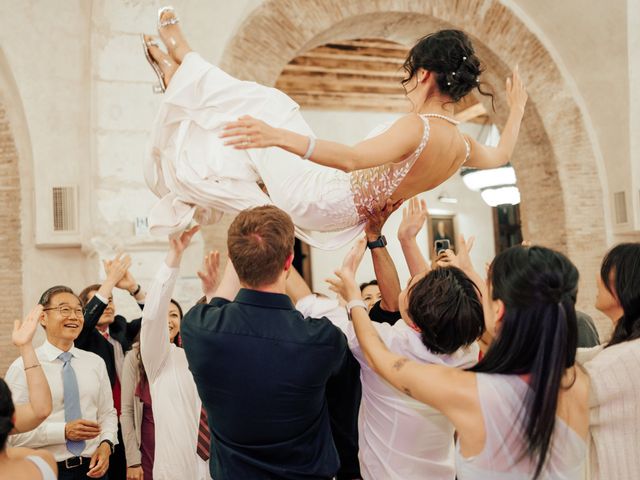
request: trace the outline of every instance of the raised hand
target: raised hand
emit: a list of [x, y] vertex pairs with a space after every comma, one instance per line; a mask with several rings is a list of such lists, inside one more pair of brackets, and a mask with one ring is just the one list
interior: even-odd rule
[[336, 278], [327, 279], [326, 281], [329, 285], [329, 289], [347, 301], [357, 299], [361, 299], [361, 293], [355, 279], [355, 274], [359, 266], [366, 249], [366, 239], [361, 237], [354, 245], [344, 258], [343, 263], [340, 269], [335, 271]]
[[127, 291], [130, 293], [134, 292], [138, 288], [138, 284], [136, 280], [129, 269], [128, 269], [120, 280], [116, 285], [116, 287]]
[[182, 256], [184, 252], [189, 245], [194, 235], [200, 230], [200, 226], [195, 226], [184, 231], [178, 235], [176, 235], [169, 237], [170, 248], [166, 260], [167, 265], [172, 268], [176, 268], [179, 267]]
[[221, 138], [226, 138], [225, 145], [232, 146], [236, 149], [243, 150], [253, 148], [265, 148], [279, 145], [280, 141], [279, 130], [262, 121], [248, 115], [244, 115], [234, 122], [230, 122], [223, 128], [223, 133], [218, 136]]
[[516, 108], [523, 112], [528, 98], [528, 95], [519, 73], [519, 68], [516, 64], [511, 77], [507, 78], [506, 83], [506, 91], [508, 104], [511, 109]]
[[403, 201], [402, 198], [394, 203], [391, 199], [387, 199], [386, 203], [382, 206], [375, 205], [371, 210], [366, 209], [364, 213], [367, 219], [367, 223], [365, 225], [365, 232], [368, 241], [375, 241], [381, 234], [383, 227], [390, 215], [398, 209], [402, 205]]
[[423, 227], [428, 216], [426, 201], [417, 197], [411, 198], [407, 206], [402, 210], [402, 220], [399, 227], [397, 236], [400, 241], [414, 239]]
[[219, 280], [220, 255], [218, 251], [210, 251], [205, 257], [202, 270], [197, 272], [197, 274], [201, 281], [203, 294], [208, 298], [212, 298], [219, 284]]
[[22, 347], [31, 344], [34, 335], [38, 324], [38, 321], [43, 311], [43, 305], [36, 305], [29, 313], [22, 322], [19, 320], [14, 321], [14, 326], [12, 334], [12, 341], [15, 346]]
[[466, 272], [470, 272], [473, 271], [473, 266], [470, 257], [470, 252], [473, 247], [475, 241], [475, 237], [470, 237], [467, 241], [463, 235], [458, 235], [458, 254], [456, 255], [452, 250], [448, 249], [437, 259], [437, 264], [440, 266], [454, 266]]
[[131, 265], [131, 259], [129, 255], [124, 255], [120, 253], [112, 260], [104, 260], [103, 264], [107, 278], [106, 280], [116, 286], [126, 274]]

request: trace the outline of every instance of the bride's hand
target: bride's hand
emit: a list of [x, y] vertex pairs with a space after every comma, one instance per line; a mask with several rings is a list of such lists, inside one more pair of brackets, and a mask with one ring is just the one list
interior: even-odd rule
[[227, 123], [219, 137], [227, 139], [224, 144], [228, 146], [232, 146], [236, 149], [242, 150], [254, 148], [265, 148], [279, 145], [280, 136], [279, 129], [273, 127], [262, 121], [247, 115], [241, 117], [236, 121]]
[[519, 111], [523, 112], [528, 98], [528, 94], [520, 76], [518, 66], [516, 66], [511, 77], [507, 78], [506, 83], [506, 91], [508, 104], [511, 109], [517, 108]]

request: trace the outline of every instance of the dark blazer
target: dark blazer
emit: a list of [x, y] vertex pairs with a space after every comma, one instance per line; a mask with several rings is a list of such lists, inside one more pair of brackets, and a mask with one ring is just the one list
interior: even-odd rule
[[241, 289], [233, 303], [217, 297], [208, 304], [195, 306], [185, 316], [181, 328], [186, 356], [204, 407], [207, 411], [212, 438], [210, 468], [211, 476], [218, 480], [236, 479], [269, 480], [273, 479], [310, 480], [332, 478], [339, 469], [339, 461], [332, 435], [326, 395], [328, 381], [338, 377], [345, 365], [348, 349], [345, 335], [326, 319], [303, 318], [286, 295]]
[[[84, 324], [81, 333], [74, 343], [76, 347], [96, 354], [104, 360], [112, 387], [115, 383], [117, 373], [116, 372], [115, 359], [113, 347], [96, 328], [97, 324], [107, 305], [95, 295], [86, 305], [84, 311]], [[128, 351], [131, 347], [132, 342], [140, 330], [141, 324], [141, 318], [128, 323], [125, 318], [121, 316], [116, 316], [114, 322], [109, 326], [110, 335], [121, 344], [124, 352]]]

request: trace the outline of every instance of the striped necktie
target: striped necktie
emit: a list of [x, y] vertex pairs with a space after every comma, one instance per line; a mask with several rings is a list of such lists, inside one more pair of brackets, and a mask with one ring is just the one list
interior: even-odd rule
[[208, 424], [208, 419], [206, 410], [202, 406], [199, 424], [197, 442], [197, 454], [205, 461], [209, 460], [210, 456], [210, 432]]
[[[63, 397], [65, 418], [65, 422], [69, 422], [78, 419], [82, 418], [79, 390], [76, 376], [73, 368], [70, 362], [72, 355], [70, 352], [64, 352], [57, 357], [63, 361], [62, 375], [63, 385]], [[85, 440], [75, 441], [66, 439], [67, 450], [76, 456], [80, 456], [85, 447]]]

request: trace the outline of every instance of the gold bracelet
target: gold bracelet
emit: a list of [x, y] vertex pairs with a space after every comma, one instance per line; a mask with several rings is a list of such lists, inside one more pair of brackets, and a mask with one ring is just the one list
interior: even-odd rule
[[28, 367], [24, 367], [24, 369], [25, 371], [33, 368], [39, 367], [42, 365], [38, 364], [33, 364], [35, 365], [32, 365]]

